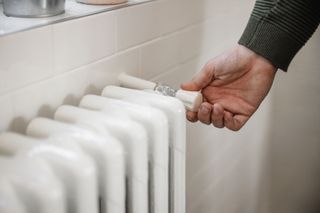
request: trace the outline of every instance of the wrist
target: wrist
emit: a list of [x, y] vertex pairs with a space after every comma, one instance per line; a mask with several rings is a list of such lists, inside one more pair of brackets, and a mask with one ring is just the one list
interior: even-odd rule
[[277, 68], [271, 61], [255, 52], [252, 50], [242, 45], [238, 44], [237, 47], [238, 50], [240, 55], [242, 55], [247, 58], [248, 62], [249, 63], [251, 68], [255, 67], [259, 67], [264, 69], [265, 70], [271, 70], [274, 72], [278, 71], [277, 70]]

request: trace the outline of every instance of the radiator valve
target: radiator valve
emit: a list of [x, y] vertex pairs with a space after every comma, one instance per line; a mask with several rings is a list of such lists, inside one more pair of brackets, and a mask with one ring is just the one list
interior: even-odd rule
[[171, 87], [167, 85], [159, 83], [156, 83], [142, 79], [129, 75], [125, 73], [121, 73], [118, 77], [118, 79], [120, 83], [120, 85], [128, 88], [144, 90], [152, 90], [156, 92], [157, 93], [167, 96], [175, 97], [182, 101], [187, 109], [194, 112], [197, 112], [199, 107], [203, 100], [203, 99], [202, 95], [200, 91], [190, 91], [179, 89], [174, 89]]

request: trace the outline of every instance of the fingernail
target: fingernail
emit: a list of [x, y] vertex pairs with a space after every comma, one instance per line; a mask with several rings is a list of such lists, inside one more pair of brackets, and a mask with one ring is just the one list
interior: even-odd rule
[[213, 107], [213, 112], [216, 116], [217, 115], [219, 114], [219, 110], [215, 107]]
[[200, 109], [201, 112], [205, 114], [208, 114], [209, 113], [209, 109], [207, 107], [203, 106], [201, 106]]

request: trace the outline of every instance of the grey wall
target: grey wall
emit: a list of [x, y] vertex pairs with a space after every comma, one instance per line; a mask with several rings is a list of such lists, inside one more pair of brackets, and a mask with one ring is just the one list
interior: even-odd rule
[[271, 123], [272, 127], [270, 152], [269, 153], [271, 169], [270, 189], [271, 207], [270, 212], [277, 213], [283, 213], [320, 212], [320, 107], [320, 28], [312, 38], [296, 57], [291, 65], [287, 74], [280, 72], [277, 75], [273, 90], [274, 97]]

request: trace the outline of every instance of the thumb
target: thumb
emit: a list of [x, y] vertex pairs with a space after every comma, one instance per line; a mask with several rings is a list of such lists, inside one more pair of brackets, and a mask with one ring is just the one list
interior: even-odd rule
[[209, 63], [205, 65], [201, 71], [194, 76], [190, 82], [188, 82], [181, 84], [181, 89], [185, 90], [194, 91], [199, 91], [211, 83], [213, 79], [214, 75], [214, 65]]

